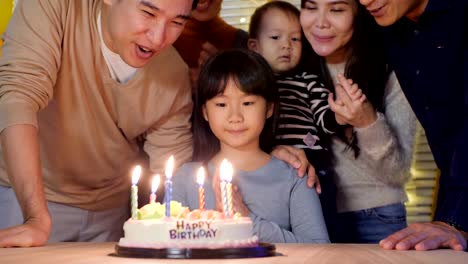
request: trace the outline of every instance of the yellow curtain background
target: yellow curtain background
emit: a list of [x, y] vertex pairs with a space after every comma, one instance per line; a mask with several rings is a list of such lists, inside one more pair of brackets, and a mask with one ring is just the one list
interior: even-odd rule
[[[13, 8], [13, 0], [0, 0], [0, 36], [3, 34], [8, 24], [8, 22], [12, 14]], [[2, 53], [1, 48], [1, 47], [3, 43], [2, 39], [0, 37], [0, 57]]]

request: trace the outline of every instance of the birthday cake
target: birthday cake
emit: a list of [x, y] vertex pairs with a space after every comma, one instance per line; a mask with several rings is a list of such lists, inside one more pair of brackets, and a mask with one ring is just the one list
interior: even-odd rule
[[152, 248], [156, 249], [171, 248], [206, 248], [210, 249], [225, 248], [233, 248], [254, 247], [258, 245], [258, 238], [252, 234], [252, 222], [250, 218], [237, 215], [227, 218], [221, 212], [210, 210], [195, 210], [191, 211], [177, 202], [171, 200], [170, 209], [170, 217], [165, 217], [165, 205], [158, 203], [151, 203], [144, 206], [138, 210], [138, 215], [137, 219], [130, 219], [125, 222], [124, 227], [124, 237], [120, 239], [118, 245], [122, 247], [139, 248]]

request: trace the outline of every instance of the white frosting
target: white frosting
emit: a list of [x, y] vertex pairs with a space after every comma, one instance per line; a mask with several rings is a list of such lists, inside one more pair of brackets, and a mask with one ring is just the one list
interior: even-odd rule
[[130, 219], [124, 223], [124, 237], [120, 239], [119, 246], [128, 247], [155, 248], [222, 248], [241, 247], [256, 246], [258, 241], [257, 237], [252, 235], [252, 223], [249, 217], [243, 217], [235, 219], [207, 220], [165, 219], [151, 220], [134, 220]]

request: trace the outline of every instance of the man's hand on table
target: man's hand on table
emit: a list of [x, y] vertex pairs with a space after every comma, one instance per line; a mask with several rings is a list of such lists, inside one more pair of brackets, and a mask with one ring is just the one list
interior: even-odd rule
[[37, 219], [30, 219], [23, 224], [5, 229], [0, 230], [0, 247], [27, 247], [42, 246], [46, 244], [48, 240], [50, 232], [50, 218], [47, 220], [45, 219], [41, 221]]
[[307, 172], [308, 179], [306, 184], [311, 188], [315, 186], [317, 193], [321, 194], [321, 186], [317, 176], [316, 177], [315, 168], [308, 161], [306, 156], [304, 150], [290, 146], [284, 145], [279, 145], [273, 150], [271, 154], [277, 158], [284, 161], [293, 167], [297, 169], [299, 177], [303, 177]]
[[415, 223], [410, 225], [406, 228], [397, 232], [382, 240], [379, 243], [382, 248], [387, 249], [407, 250], [411, 249], [420, 250], [428, 250], [440, 248], [450, 248], [454, 250], [461, 251], [467, 249], [467, 242], [468, 234], [464, 232], [460, 231], [446, 223], [435, 221], [437, 222], [423, 223]]

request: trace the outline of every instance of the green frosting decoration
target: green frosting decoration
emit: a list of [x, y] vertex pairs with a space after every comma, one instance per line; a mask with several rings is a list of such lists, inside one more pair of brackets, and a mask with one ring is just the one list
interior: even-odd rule
[[[155, 219], [160, 219], [164, 217], [165, 215], [165, 204], [160, 204], [159, 202], [157, 203], [151, 203], [144, 206], [139, 209], [137, 213], [138, 219], [138, 220]], [[189, 211], [188, 207], [186, 207], [182, 206], [182, 204], [176, 201], [171, 201], [171, 217], [178, 218], [183, 218]]]

